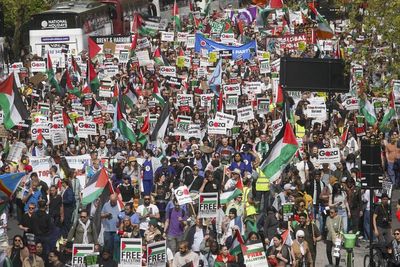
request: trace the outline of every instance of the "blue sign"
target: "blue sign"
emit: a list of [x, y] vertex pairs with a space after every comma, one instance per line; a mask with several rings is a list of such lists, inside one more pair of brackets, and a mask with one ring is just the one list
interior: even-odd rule
[[219, 43], [216, 42], [206, 38], [200, 34], [196, 32], [195, 39], [195, 52], [196, 52], [200, 53], [202, 49], [208, 50], [208, 52], [211, 52], [215, 50], [228, 50], [232, 51], [232, 59], [235, 60], [239, 58], [246, 59], [251, 59], [256, 53], [257, 49], [257, 45], [255, 40], [241, 46], [230, 46]]
[[70, 40], [70, 37], [69, 36], [66, 36], [62, 37], [42, 37], [41, 40], [43, 42], [65, 42]]

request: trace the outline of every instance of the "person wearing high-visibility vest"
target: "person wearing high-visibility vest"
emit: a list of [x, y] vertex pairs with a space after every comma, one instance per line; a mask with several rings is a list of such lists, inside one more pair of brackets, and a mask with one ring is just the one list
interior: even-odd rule
[[270, 200], [270, 183], [269, 179], [262, 171], [259, 167], [259, 163], [258, 162], [253, 165], [255, 170], [252, 174], [253, 176], [253, 181], [255, 181], [255, 200], [256, 202], [259, 206], [259, 210], [261, 211], [265, 211], [267, 207], [271, 205]]

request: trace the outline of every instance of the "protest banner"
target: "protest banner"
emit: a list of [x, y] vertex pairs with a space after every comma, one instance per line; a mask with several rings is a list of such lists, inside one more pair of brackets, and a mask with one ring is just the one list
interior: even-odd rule
[[288, 202], [290, 203], [286, 203], [282, 205], [282, 209], [284, 221], [289, 221], [293, 215], [293, 213], [294, 203]]
[[323, 163], [336, 163], [340, 162], [340, 153], [339, 148], [320, 148], [318, 152], [318, 162], [322, 164]]
[[214, 98], [214, 94], [201, 94], [200, 97], [200, 101], [201, 107], [211, 107], [212, 103], [212, 101]]
[[161, 41], [170, 42], [174, 42], [174, 32], [168, 32], [162, 31], [161, 34]]
[[165, 267], [167, 258], [166, 257], [166, 241], [158, 241], [160, 242], [149, 243], [147, 246], [147, 266], [150, 267]]
[[188, 32], [177, 32], [177, 40], [178, 42], [182, 42], [186, 43], [188, 34]]
[[7, 160], [10, 161], [19, 163], [18, 162], [20, 161], [22, 154], [22, 150], [27, 147], [26, 146], [24, 143], [20, 142], [15, 142], [17, 143], [12, 144], [9, 152], [7, 156]]
[[226, 125], [228, 124], [226, 120], [223, 120], [215, 118], [216, 119], [208, 120], [207, 126], [208, 125], [207, 131], [208, 129], [208, 134], [222, 134], [222, 135], [226, 134], [228, 126]]
[[326, 105], [324, 104], [308, 104], [307, 106], [306, 113], [307, 117], [312, 118], [321, 119], [325, 119], [326, 117]]
[[242, 246], [241, 244], [243, 253], [244, 263], [246, 267], [263, 267], [268, 266], [267, 258], [264, 249], [262, 242], [258, 242], [256, 243], [249, 244], [243, 245]]
[[226, 127], [229, 129], [232, 128], [235, 122], [235, 116], [233, 115], [228, 114], [221, 112], [217, 112], [215, 116], [215, 119], [221, 121], [226, 121], [227, 123]]
[[49, 155], [45, 157], [30, 157], [30, 164], [35, 171], [38, 175], [39, 179], [45, 182], [49, 187], [51, 183], [50, 179], [50, 175], [49, 171], [51, 163]]
[[85, 174], [81, 172], [83, 169], [85, 165], [87, 167], [84, 170], [87, 173], [89, 173], [90, 167], [90, 154], [83, 154], [85, 155], [73, 156], [66, 156], [65, 158], [70, 168], [72, 168], [76, 170], [77, 171], [77, 175], [76, 176], [79, 180], [81, 185], [85, 187], [86, 181], [86, 176]]
[[265, 60], [260, 60], [259, 65], [260, 63], [260, 74], [266, 74], [271, 72], [271, 68], [269, 59], [263, 59]]
[[221, 34], [220, 38], [222, 43], [225, 44], [231, 44], [235, 42], [236, 41], [234, 35], [234, 33], [221, 33]]
[[177, 105], [178, 107], [185, 106], [193, 107], [193, 95], [191, 94], [177, 94]]
[[120, 265], [123, 267], [141, 267], [142, 265], [142, 239], [140, 238], [121, 238], [120, 245]]
[[201, 132], [200, 124], [190, 124], [188, 128], [188, 137], [194, 137], [198, 138], [200, 136]]
[[44, 138], [48, 140], [51, 139], [51, 123], [33, 123], [31, 127], [31, 135], [33, 140], [36, 140], [41, 133], [43, 137]]
[[176, 77], [176, 67], [174, 66], [161, 66], [160, 69], [160, 75], [165, 76], [169, 76]]
[[189, 130], [189, 126], [191, 123], [191, 117], [189, 116], [179, 115], [177, 119], [177, 125], [175, 130], [175, 134], [178, 135], [183, 136], [187, 134]]
[[246, 82], [246, 87], [247, 91], [248, 91], [254, 94], [261, 94], [262, 92], [261, 90], [262, 86], [261, 82]]
[[226, 94], [225, 99], [225, 110], [235, 110], [238, 108], [238, 104], [239, 98], [238, 100], [238, 95], [234, 94]]
[[256, 41], [253, 40], [246, 44], [239, 46], [230, 46], [220, 43], [211, 40], [206, 38], [200, 34], [196, 32], [195, 39], [195, 52], [199, 53], [204, 50], [210, 52], [216, 50], [231, 50], [232, 52], [232, 59], [237, 60], [235, 59], [242, 58], [243, 60], [248, 59], [249, 59], [253, 57], [257, 49]]
[[89, 254], [92, 254], [94, 250], [94, 245], [92, 244], [75, 244], [74, 242], [72, 250], [73, 251], [72, 260], [72, 267], [85, 267], [84, 257]]
[[266, 98], [257, 98], [257, 113], [260, 114], [266, 114], [270, 111], [269, 110], [270, 99]]
[[354, 97], [353, 97], [346, 99], [343, 104], [344, 108], [347, 110], [358, 110], [359, 108], [359, 102], [358, 98]]
[[192, 199], [190, 195], [189, 191], [186, 185], [184, 185], [179, 187], [175, 190], [174, 191], [175, 197], [179, 205], [182, 205], [192, 203]]
[[218, 193], [200, 193], [199, 202], [199, 209], [198, 216], [201, 218], [214, 218], [217, 216], [218, 200]]
[[223, 89], [225, 94], [235, 94], [240, 95], [241, 93], [241, 88], [240, 84], [225, 84], [227, 85], [223, 85]]
[[81, 121], [75, 124], [77, 135], [82, 138], [86, 138], [90, 135], [97, 135], [97, 128], [96, 123], [88, 121]]
[[237, 114], [238, 122], [246, 122], [250, 120], [254, 119], [254, 115], [253, 108], [251, 106], [247, 106], [247, 107], [238, 108], [237, 110]]

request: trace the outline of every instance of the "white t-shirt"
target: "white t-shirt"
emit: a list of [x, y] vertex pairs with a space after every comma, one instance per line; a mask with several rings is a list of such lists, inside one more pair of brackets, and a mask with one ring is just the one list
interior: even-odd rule
[[[159, 210], [157, 206], [153, 204], [148, 205], [150, 206], [145, 207], [144, 205], [140, 205], [137, 209], [137, 213], [141, 216], [144, 216], [149, 213], [153, 215], [155, 215], [159, 213]], [[140, 220], [140, 223], [139, 228], [142, 230], [147, 230], [150, 219], [148, 216], [147, 218], [143, 219]]]
[[195, 232], [193, 244], [191, 249], [195, 252], [199, 252], [200, 250], [200, 245], [204, 238], [203, 231], [203, 229], [199, 228], [196, 227], [196, 232]]
[[8, 230], [4, 227], [3, 226], [7, 225], [7, 216], [5, 212], [3, 212], [0, 216], [0, 236], [2, 236], [6, 234], [6, 230]]

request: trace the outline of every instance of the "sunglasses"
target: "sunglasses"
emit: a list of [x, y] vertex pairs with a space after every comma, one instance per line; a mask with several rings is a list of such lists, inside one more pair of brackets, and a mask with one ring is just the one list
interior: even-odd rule
[[29, 207], [29, 210], [34, 210], [36, 208], [34, 207]]
[[298, 238], [304, 238], [304, 236], [298, 236]]
[[150, 198], [144, 198], [145, 201], [150, 200]]
[[20, 239], [15, 239], [14, 242], [22, 242], [22, 240]]
[[80, 216], [81, 219], [83, 219], [87, 218], [87, 216]]

